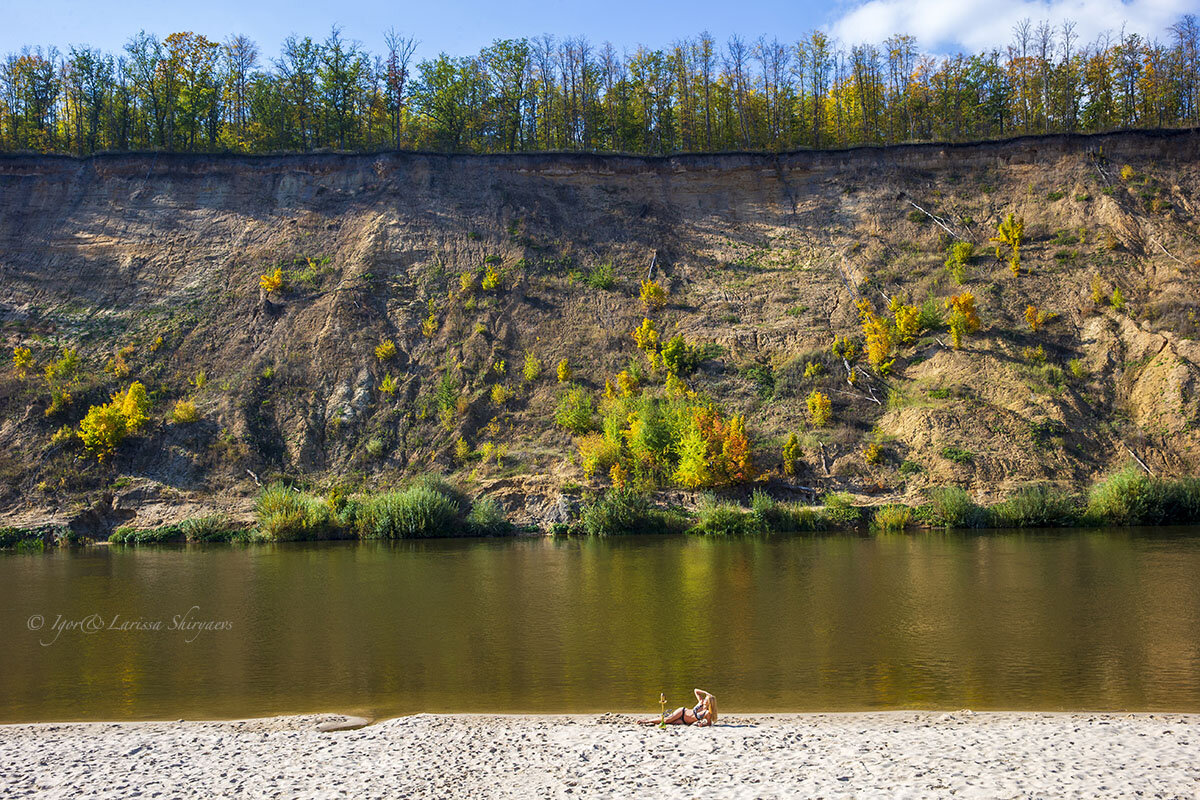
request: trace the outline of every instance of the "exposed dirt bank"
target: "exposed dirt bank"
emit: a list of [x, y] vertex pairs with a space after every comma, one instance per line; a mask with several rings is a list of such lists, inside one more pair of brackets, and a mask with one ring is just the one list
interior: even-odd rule
[[[637, 355], [629, 333], [643, 317], [637, 285], [651, 271], [671, 291], [668, 308], [653, 315], [661, 333], [717, 346], [688, 384], [748, 419], [758, 471], [781, 494], [798, 485], [851, 491], [863, 498], [915, 498], [931, 486], [959, 483], [985, 499], [1037, 480], [1079, 487], [1136, 455], [1159, 475], [1194, 474], [1200, 453], [1197, 193], [1200, 133], [1167, 131], [795, 153], [691, 155], [659, 158], [557, 154], [479, 156], [424, 154], [221, 156], [162, 154], [0, 158], [0, 316], [6, 348], [29, 347], [35, 365], [24, 378], [6, 364], [0, 377], [0, 519], [24, 524], [67, 519], [98, 534], [120, 524], [150, 525], [214, 510], [245, 518], [259, 482], [284, 475], [344, 491], [396, 482], [417, 471], [444, 471], [499, 498], [518, 521], [555, 522], [584, 481], [570, 434], [552, 422], [560, 391], [553, 367], [567, 357], [576, 381], [595, 394]], [[943, 298], [966, 289], [976, 295], [984, 327], [957, 352], [935, 331], [904, 347], [887, 377], [857, 365], [855, 386], [828, 347], [834, 337], [858, 332], [857, 300]], [[67, 435], [87, 410], [136, 378], [152, 391], [151, 423], [100, 465]], [[993, 258], [988, 240], [1008, 212], [1026, 219], [1021, 276]], [[81, 364], [58, 398], [42, 372], [66, 348], [76, 348]], [[943, 265], [953, 240], [977, 245], [961, 287]], [[804, 399], [816, 387], [833, 399], [833, 424], [813, 429]], [[803, 434], [799, 475], [782, 476], [780, 448], [790, 432]], [[497, 270], [498, 287], [462, 289], [460, 274]], [[184, 397], [197, 403], [198, 423], [173, 423], [170, 409]], [[1036, 333], [1023, 319], [1030, 303], [1054, 316]], [[286, 282], [268, 294], [259, 279], [278, 267]], [[530, 353], [545, 366], [532, 382], [520, 374]], [[589, 278], [605, 263], [613, 266], [612, 288]], [[390, 338], [397, 353], [380, 361], [374, 348]], [[827, 365], [820, 376], [803, 375], [813, 360]], [[456, 458], [460, 439], [474, 455]], [[513, 395], [496, 403], [497, 384]]]

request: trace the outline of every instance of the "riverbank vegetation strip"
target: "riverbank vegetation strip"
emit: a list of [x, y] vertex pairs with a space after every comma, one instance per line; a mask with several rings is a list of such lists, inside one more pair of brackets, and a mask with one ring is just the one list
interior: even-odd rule
[[[1100, 480], [1085, 493], [1075, 493], [1044, 484], [1030, 484], [990, 507], [981, 505], [960, 487], [936, 487], [929, 492], [929, 502], [915, 507], [897, 503], [875, 506], [855, 506], [844, 493], [827, 493], [819, 505], [781, 501], [759, 488], [752, 492], [748, 507], [734, 499], [703, 493], [694, 508], [657, 503], [653, 495], [629, 489], [612, 489], [584, 498], [573, 520], [551, 525], [544, 534], [597, 536], [674, 533], [726, 536], [840, 531], [885, 534], [921, 529], [995, 529], [1177, 525], [1200, 524], [1200, 478], [1167, 479], [1151, 476], [1132, 466]], [[150, 529], [120, 527], [107, 538], [111, 544], [138, 545], [183, 542], [276, 542], [345, 539], [406, 539], [461, 536], [499, 536], [525, 532], [510, 523], [499, 504], [485, 495], [472, 499], [443, 478], [425, 475], [399, 490], [345, 496], [335, 491], [322, 495], [280, 483], [265, 487], [257, 499], [254, 525], [238, 524], [217, 514]], [[31, 529], [0, 528], [0, 547], [26, 550], [88, 543], [66, 526]]]

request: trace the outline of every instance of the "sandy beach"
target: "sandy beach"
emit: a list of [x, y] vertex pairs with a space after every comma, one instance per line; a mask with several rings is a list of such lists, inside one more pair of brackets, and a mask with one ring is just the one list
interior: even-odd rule
[[0, 797], [317, 797], [396, 798], [634, 797], [676, 798], [889, 797], [1200, 797], [1200, 714], [974, 713], [970, 711], [729, 716], [713, 729], [637, 727], [627, 715], [548, 716], [421, 715], [392, 719], [351, 730], [322, 730], [355, 720], [328, 715], [217, 722], [71, 723], [0, 726]]

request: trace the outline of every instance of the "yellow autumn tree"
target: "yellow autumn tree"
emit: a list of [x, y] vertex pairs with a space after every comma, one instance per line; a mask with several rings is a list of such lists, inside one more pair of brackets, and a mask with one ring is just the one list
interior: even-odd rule
[[125, 418], [128, 432], [132, 434], [138, 431], [148, 420], [148, 412], [151, 405], [147, 391], [141, 381], [134, 381], [123, 395], [119, 393], [113, 396], [113, 402], [117, 403], [122, 414]]
[[16, 346], [13, 350], [12, 360], [14, 368], [18, 377], [22, 379], [26, 377], [28, 371], [34, 367], [34, 360], [30, 348], [21, 346]]
[[832, 418], [832, 408], [830, 399], [827, 395], [815, 389], [806, 399], [809, 415], [813, 425], [816, 427], [821, 427], [829, 423]]
[[678, 375], [690, 370], [693, 356], [692, 350], [687, 344], [682, 335], [676, 334], [662, 347], [661, 355], [664, 367], [671, 375]]
[[150, 403], [145, 387], [139, 382], [134, 381], [125, 392], [114, 393], [108, 403], [90, 408], [80, 424], [78, 435], [87, 450], [103, 461], [112, 456], [121, 442], [129, 435], [135, 433], [147, 422]]
[[277, 267], [273, 272], [265, 273], [260, 276], [260, 286], [264, 291], [268, 293], [279, 290], [283, 286], [284, 280], [283, 271], [281, 267]]
[[171, 415], [172, 420], [175, 424], [180, 425], [192, 424], [198, 421], [200, 417], [199, 412], [194, 401], [185, 398], [177, 400], [172, 410]]
[[1007, 247], [1010, 252], [1008, 263], [1015, 278], [1020, 275], [1020, 251], [1023, 239], [1024, 220], [1009, 212], [1007, 217], [999, 224], [996, 235], [988, 240], [995, 245], [995, 254], [998, 261], [1003, 259], [1002, 248]]
[[435, 336], [439, 328], [439, 323], [436, 311], [436, 306], [432, 298], [428, 305], [428, 316], [423, 320], [421, 329], [424, 336], [431, 339]]
[[119, 408], [112, 403], [90, 407], [80, 424], [78, 435], [87, 449], [101, 461], [105, 461], [115, 453], [116, 449], [127, 435], [128, 431], [126, 421]]
[[656, 352], [659, 339], [658, 333], [652, 321], [648, 318], [643, 318], [642, 322], [631, 334], [638, 348], [648, 353]]
[[491, 400], [497, 406], [504, 406], [513, 396], [513, 390], [501, 383], [493, 385], [491, 392]]
[[611, 466], [617, 462], [620, 456], [620, 446], [597, 433], [593, 433], [580, 438], [577, 442], [581, 465], [585, 479], [590, 480], [595, 474], [610, 470]]
[[949, 250], [945, 265], [957, 283], [961, 285], [967, 280], [967, 267], [974, 256], [974, 245], [969, 242], [960, 242], [953, 243]]
[[878, 370], [885, 371], [892, 363], [891, 357], [894, 346], [893, 332], [887, 320], [877, 315], [871, 303], [864, 299], [857, 303], [860, 313], [862, 328], [866, 341], [866, 350], [869, 363]]
[[393, 340], [389, 339], [381, 342], [374, 350], [375, 356], [381, 361], [387, 361], [393, 358], [397, 354], [397, 349]]
[[626, 487], [628, 482], [628, 471], [619, 462], [612, 465], [609, 472], [610, 480], [614, 489], [622, 489]]
[[896, 295], [889, 302], [889, 309], [893, 315], [895, 332], [898, 339], [906, 343], [914, 341], [920, 333], [920, 324], [919, 320], [920, 312], [918, 306], [906, 304], [904, 296]]
[[854, 362], [859, 354], [859, 343], [847, 336], [845, 337], [835, 337], [831, 347], [831, 351], [833, 355], [848, 362]]
[[537, 380], [541, 375], [543, 368], [543, 362], [531, 351], [526, 351], [523, 367], [523, 376], [527, 382], [532, 382]]
[[686, 397], [689, 391], [686, 381], [676, 375], [676, 374], [668, 372], [667, 376], [664, 383], [664, 392], [668, 398], [679, 399]]
[[735, 483], [742, 483], [752, 480], [755, 475], [751, 461], [751, 448], [745, 429], [745, 423], [744, 416], [735, 415], [729, 422], [722, 449], [723, 462], [728, 480]]
[[1031, 332], [1036, 332], [1040, 329], [1047, 319], [1047, 315], [1044, 311], [1040, 310], [1038, 306], [1031, 304], [1026, 307], [1024, 315]]
[[965, 336], [978, 330], [981, 324], [975, 305], [975, 299], [972, 293], [966, 292], [946, 299], [946, 307], [950, 312], [948, 322], [954, 349], [960, 349]]
[[633, 395], [638, 391], [639, 385], [637, 379], [626, 370], [622, 370], [616, 377], [617, 385], [617, 390], [622, 397], [629, 397]]
[[500, 273], [491, 265], [487, 265], [484, 277], [482, 281], [482, 289], [486, 291], [491, 291], [496, 289], [500, 286], [501, 278]]
[[640, 294], [640, 299], [648, 312], [657, 311], [662, 309], [666, 306], [668, 294], [665, 288], [656, 280], [647, 280], [641, 282]]

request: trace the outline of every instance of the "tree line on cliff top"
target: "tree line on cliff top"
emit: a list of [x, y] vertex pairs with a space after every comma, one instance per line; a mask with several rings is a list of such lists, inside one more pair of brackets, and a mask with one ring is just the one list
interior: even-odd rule
[[1025, 134], [1200, 125], [1200, 24], [1186, 14], [1155, 41], [1124, 31], [1082, 43], [1073, 24], [1018, 23], [1006, 48], [938, 57], [923, 53], [914, 37], [899, 34], [877, 44], [841, 45], [817, 30], [794, 42], [733, 37], [721, 44], [705, 33], [665, 48], [622, 51], [581, 38], [499, 39], [473, 56], [417, 58], [417, 41], [389, 30], [383, 54], [372, 54], [334, 28], [323, 41], [290, 36], [272, 58], [244, 35], [216, 41], [188, 31], [161, 38], [140, 31], [115, 55], [88, 46], [23, 48], [0, 63], [0, 150], [80, 153], [149, 149], [192, 152], [426, 149], [489, 152], [565, 150], [653, 153], [726, 150], [781, 150], [925, 140], [964, 141]]

